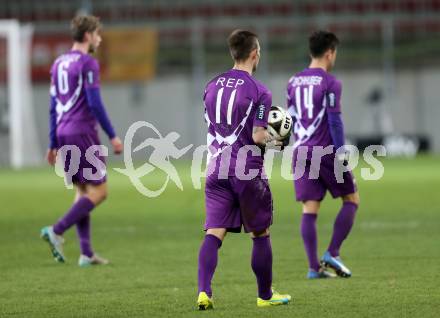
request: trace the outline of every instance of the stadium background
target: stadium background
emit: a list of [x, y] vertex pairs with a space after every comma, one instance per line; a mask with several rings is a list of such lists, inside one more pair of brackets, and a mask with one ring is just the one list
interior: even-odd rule
[[[17, 19], [23, 24], [31, 24], [34, 30], [31, 51], [32, 99], [35, 151], [34, 167], [16, 171], [11, 164], [9, 107], [7, 85], [6, 40], [0, 42], [0, 317], [194, 317], [197, 252], [203, 234], [201, 230], [204, 214], [203, 191], [192, 189], [187, 160], [175, 162], [184, 185], [184, 192], [171, 184], [160, 197], [152, 199], [138, 194], [127, 178], [111, 170], [109, 177], [110, 197], [93, 215], [93, 244], [97, 251], [111, 260], [113, 264], [106, 268], [79, 269], [76, 265], [78, 248], [74, 230], [68, 231], [66, 250], [68, 262], [64, 267], [54, 263], [38, 235], [39, 229], [57, 219], [70, 206], [73, 194], [44, 162], [48, 129], [49, 67], [56, 55], [70, 48], [69, 22], [74, 14], [89, 12], [101, 17], [104, 24], [104, 40], [98, 56], [102, 69], [102, 96], [121, 138], [133, 121], [145, 120], [155, 125], [163, 135], [176, 130], [181, 136], [178, 145], [205, 144], [202, 95], [204, 83], [216, 73], [231, 67], [225, 39], [233, 28], [250, 28], [259, 34], [262, 46], [262, 61], [256, 77], [266, 83], [273, 92], [274, 104], [284, 105], [286, 81], [292, 74], [308, 65], [307, 36], [315, 28], [334, 30], [342, 40], [334, 73], [343, 81], [342, 103], [347, 134], [352, 142], [360, 144], [385, 143], [389, 155], [383, 160], [385, 175], [379, 182], [359, 179], [359, 169], [355, 170], [360, 190], [361, 204], [353, 232], [344, 246], [344, 259], [355, 274], [350, 280], [309, 282], [305, 279], [306, 261], [299, 234], [300, 205], [294, 201], [291, 182], [281, 179], [277, 164], [270, 182], [275, 204], [275, 223], [272, 230], [276, 288], [293, 294], [294, 302], [290, 307], [261, 312], [254, 307], [255, 284], [249, 264], [250, 242], [242, 235], [229, 236], [221, 251], [220, 265], [215, 280], [216, 312], [207, 314], [214, 317], [323, 317], [438, 317], [440, 302], [438, 265], [440, 258], [440, 222], [435, 202], [440, 184], [439, 155], [440, 150], [439, 109], [440, 61], [440, 0], [266, 1], [169, 1], [111, 0], [103, 1], [9, 0], [0, 2], [0, 19]], [[320, 253], [326, 246], [340, 202], [325, 199], [319, 219]], [[148, 187], [161, 187], [164, 174], [156, 171], [142, 179]], [[111, 157], [112, 166], [122, 167], [121, 158]], [[135, 145], [146, 137], [139, 133]], [[415, 155], [420, 149], [429, 153]]]
[[[389, 143], [389, 153], [412, 155], [418, 147], [440, 153], [440, 132], [437, 127], [440, 110], [438, 106], [438, 84], [440, 80], [440, 1], [388, 0], [362, 1], [197, 1], [33, 1], [21, 0], [0, 2], [0, 18], [8, 19], [15, 18], [24, 24], [31, 23], [34, 29], [31, 57], [33, 86], [32, 97], [39, 148], [43, 151], [47, 144], [47, 121], [49, 69], [54, 58], [71, 46], [68, 21], [77, 12], [91, 12], [101, 17], [104, 24], [104, 40], [98, 56], [103, 74], [103, 97], [120, 135], [124, 134], [130, 124], [139, 119], [150, 121], [162, 132], [176, 131], [181, 134], [183, 143], [204, 144], [205, 138], [201, 97], [205, 83], [216, 73], [232, 66], [224, 39], [234, 27], [249, 28], [259, 33], [262, 45], [262, 61], [256, 76], [272, 89], [274, 104], [284, 105], [286, 80], [294, 73], [308, 65], [307, 37], [311, 30], [321, 28], [335, 31], [342, 41], [335, 73], [344, 83], [342, 100], [347, 134], [352, 142], [372, 141]], [[8, 108], [6, 88], [5, 40], [0, 49], [0, 78], [2, 85], [0, 91], [0, 129], [1, 165], [7, 165], [9, 160], [8, 145]], [[384, 136], [395, 137], [384, 140], [377, 139]]]

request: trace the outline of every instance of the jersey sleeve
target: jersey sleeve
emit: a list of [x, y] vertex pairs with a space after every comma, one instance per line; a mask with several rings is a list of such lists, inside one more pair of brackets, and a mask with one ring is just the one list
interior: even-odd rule
[[332, 112], [331, 111], [328, 115], [328, 124], [330, 133], [335, 149], [338, 149], [343, 146], [345, 142], [344, 133], [344, 127], [340, 113]]
[[294, 97], [291, 92], [292, 88], [292, 87], [291, 83], [294, 77], [292, 77], [288, 82], [286, 89], [286, 108], [288, 113], [289, 113], [293, 120], [295, 120], [296, 117], [295, 116], [296, 111], [295, 107], [295, 103], [293, 99]]
[[85, 88], [96, 88], [100, 86], [100, 70], [98, 62], [93, 58], [91, 58], [84, 64], [83, 69], [83, 77], [85, 80]]
[[91, 57], [88, 61], [86, 61], [83, 67], [83, 78], [85, 78], [84, 83], [87, 101], [91, 111], [100, 124], [102, 128], [110, 139], [113, 139], [116, 135], [115, 131], [102, 101], [100, 93], [100, 73], [98, 61]]
[[291, 84], [294, 78], [294, 76], [292, 76], [289, 80], [286, 87], [286, 109], [290, 109], [289, 108], [294, 105], [293, 104], [292, 97], [290, 93], [291, 87], [292, 87]]
[[261, 95], [256, 106], [257, 108], [253, 124], [253, 126], [263, 127], [266, 128], [268, 124], [268, 118], [270, 110], [272, 103], [272, 95], [269, 90], [265, 90]]
[[50, 96], [54, 98], [56, 97], [57, 93], [57, 91], [55, 83], [55, 76], [56, 76], [54, 64], [51, 68], [50, 73]]
[[52, 149], [56, 149], [57, 147], [57, 139], [56, 135], [57, 123], [56, 100], [56, 89], [53, 78], [53, 72], [51, 69], [50, 78], [51, 78], [50, 85], [50, 93], [49, 114], [49, 148]]
[[206, 97], [208, 90], [208, 85], [210, 84], [207, 84], [204, 90], [203, 96], [202, 99], [205, 104], [206, 98]]
[[286, 90], [286, 109], [289, 109], [292, 105], [293, 107], [292, 99], [290, 95], [289, 86], [288, 86]]
[[342, 86], [340, 81], [335, 79], [332, 79], [329, 84], [326, 97], [327, 99], [327, 110], [328, 112], [341, 113], [341, 103], [340, 103], [342, 91]]

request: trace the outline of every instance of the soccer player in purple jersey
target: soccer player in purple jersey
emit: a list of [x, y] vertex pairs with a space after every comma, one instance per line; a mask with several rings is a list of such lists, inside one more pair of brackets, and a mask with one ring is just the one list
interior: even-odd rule
[[[50, 143], [47, 155], [47, 161], [54, 166], [57, 156], [63, 151], [57, 151], [64, 146], [76, 146], [81, 152], [77, 173], [73, 175], [71, 180], [76, 189], [74, 203], [68, 212], [52, 226], [44, 227], [41, 231], [41, 237], [48, 242], [53, 256], [57, 262], [65, 262], [65, 257], [63, 253], [63, 241], [62, 234], [76, 224], [81, 250], [79, 261], [80, 266], [107, 264], [108, 260], [104, 259], [93, 252], [90, 239], [90, 212], [107, 198], [105, 160], [100, 149], [100, 141], [98, 137], [98, 121], [101, 126], [111, 141], [114, 153], [118, 154], [122, 152], [123, 146], [121, 140], [117, 137], [103, 104], [100, 95], [99, 64], [90, 54], [96, 51], [101, 41], [99, 19], [93, 16], [76, 16], [71, 23], [71, 30], [74, 43], [71, 50], [57, 58], [51, 68], [50, 128]], [[65, 153], [60, 155], [65, 158], [65, 173], [70, 169], [70, 160], [73, 164], [72, 153]], [[86, 156], [86, 151], [92, 146], [97, 148]], [[94, 163], [90, 156], [96, 159]]]
[[[294, 181], [297, 201], [303, 202], [303, 212], [301, 226], [301, 232], [309, 264], [308, 278], [326, 278], [336, 276], [325, 269], [331, 267], [339, 277], [351, 277], [351, 272], [343, 263], [339, 255], [339, 249], [351, 230], [359, 203], [359, 197], [354, 178], [350, 171], [343, 172], [343, 182], [338, 183], [335, 173], [346, 155], [344, 151], [344, 132], [341, 114], [341, 82], [329, 73], [332, 69], [335, 63], [339, 41], [332, 32], [318, 31], [309, 36], [309, 45], [311, 60], [310, 66], [290, 79], [287, 86], [287, 99], [288, 109], [295, 121], [294, 130], [295, 138], [293, 164], [294, 170], [298, 168], [301, 163], [299, 153], [303, 150], [307, 151], [303, 165], [305, 169], [303, 176]], [[333, 234], [329, 245], [320, 263], [318, 259], [316, 221], [321, 202], [328, 190], [334, 198], [340, 197], [342, 201], [342, 207], [334, 223]], [[332, 145], [330, 153], [322, 156], [317, 168], [313, 163], [313, 158], [319, 158], [318, 154], [319, 150]]]
[[252, 77], [252, 73], [256, 70], [260, 56], [260, 47], [256, 34], [242, 30], [236, 30], [227, 38], [231, 55], [235, 63], [233, 68], [217, 76], [207, 84], [204, 95], [205, 117], [208, 127], [207, 141], [209, 153], [208, 158], [208, 174], [205, 187], [206, 221], [205, 226], [206, 234], [199, 252], [198, 279], [198, 310], [213, 309], [211, 282], [217, 265], [218, 253], [227, 232], [240, 232], [243, 225], [245, 232], [250, 232], [253, 242], [251, 266], [256, 276], [258, 288], [257, 306], [264, 307], [286, 304], [291, 300], [290, 295], [282, 295], [272, 290], [272, 254], [269, 230], [272, 220], [272, 198], [268, 182], [264, 177], [262, 148], [272, 141], [266, 129], [272, 98], [271, 92], [261, 83]]

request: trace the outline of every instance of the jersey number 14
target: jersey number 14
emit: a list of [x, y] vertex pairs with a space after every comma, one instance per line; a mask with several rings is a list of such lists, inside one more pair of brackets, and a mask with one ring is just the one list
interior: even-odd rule
[[[309, 119], [313, 119], [313, 107], [314, 109], [313, 100], [313, 85], [309, 85], [308, 87], [304, 87], [303, 90], [303, 101], [304, 107], [307, 111], [307, 115]], [[302, 118], [301, 97], [301, 88], [302, 87], [298, 86], [295, 91], [296, 102], [297, 114], [300, 120]]]

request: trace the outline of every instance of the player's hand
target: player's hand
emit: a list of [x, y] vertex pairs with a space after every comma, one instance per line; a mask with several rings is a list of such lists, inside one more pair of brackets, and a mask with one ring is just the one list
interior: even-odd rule
[[111, 142], [113, 149], [114, 154], [121, 154], [123, 150], [123, 144], [119, 137], [113, 137], [115, 138], [111, 139]]
[[48, 149], [46, 155], [46, 159], [49, 164], [53, 166], [55, 165], [56, 161], [57, 153], [57, 149]]
[[277, 139], [273, 139], [269, 141], [266, 144], [266, 149], [273, 149], [278, 147], [282, 147], [283, 143], [283, 141], [275, 140]]
[[289, 132], [289, 135], [285, 137], [282, 141], [281, 151], [284, 150], [285, 147], [289, 145], [290, 141], [291, 134]]

